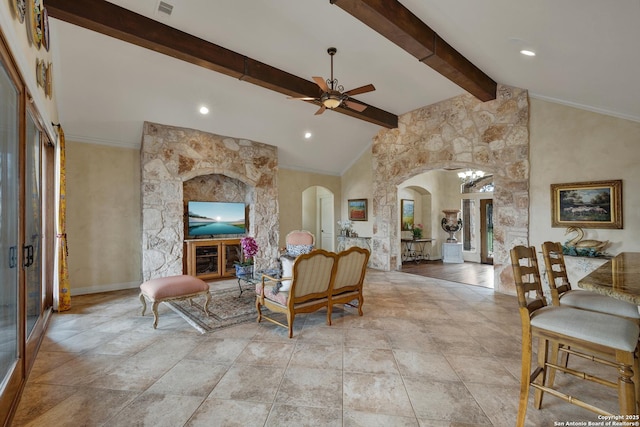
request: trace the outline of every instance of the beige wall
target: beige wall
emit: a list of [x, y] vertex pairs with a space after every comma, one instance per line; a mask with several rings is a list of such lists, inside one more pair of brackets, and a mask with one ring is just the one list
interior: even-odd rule
[[603, 115], [540, 100], [530, 99], [530, 142], [531, 146], [530, 205], [530, 243], [538, 247], [546, 240], [566, 242], [565, 228], [551, 228], [551, 208], [550, 185], [554, 183], [578, 182], [621, 179], [623, 183], [623, 230], [585, 229], [585, 239], [609, 240], [612, 244], [606, 250], [614, 255], [622, 251], [640, 251], [640, 193], [636, 188], [640, 175], [640, 123]]
[[69, 274], [72, 295], [135, 287], [141, 284], [141, 213], [140, 190], [140, 157], [138, 149], [116, 147], [67, 141], [67, 225], [69, 257]]
[[372, 219], [374, 215], [371, 196], [372, 194], [372, 185], [373, 181], [372, 176], [373, 171], [372, 162], [371, 148], [369, 147], [360, 158], [356, 160], [350, 168], [343, 174], [341, 184], [342, 194], [342, 198], [336, 198], [336, 202], [339, 203], [339, 210], [340, 214], [335, 221], [348, 219], [348, 209], [347, 201], [350, 199], [368, 199], [367, 204], [368, 206], [367, 221], [353, 221], [353, 230], [360, 236], [365, 237], [371, 237], [373, 234], [373, 223]]
[[326, 175], [314, 173], [310, 173], [286, 169], [279, 169], [278, 176], [278, 191], [279, 219], [280, 229], [279, 246], [284, 248], [286, 235], [289, 231], [304, 228], [302, 220], [303, 193], [307, 188], [315, 186], [321, 186], [333, 193], [336, 206], [334, 210], [334, 216], [340, 219], [340, 207], [338, 202], [341, 200], [341, 178], [337, 176]]

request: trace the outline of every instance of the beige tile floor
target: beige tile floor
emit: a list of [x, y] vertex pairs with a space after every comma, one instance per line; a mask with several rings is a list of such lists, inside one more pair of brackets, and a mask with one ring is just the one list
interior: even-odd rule
[[[515, 297], [499, 294], [490, 289], [402, 273], [370, 270], [367, 276], [363, 318], [353, 309], [336, 310], [332, 327], [325, 325], [326, 311], [296, 317], [293, 340], [286, 337], [286, 330], [269, 323], [247, 323], [202, 336], [171, 310], [161, 305], [158, 329], [152, 329], [152, 316], [141, 317], [136, 290], [74, 297], [72, 312], [55, 314], [33, 368], [14, 421], [13, 426], [381, 426], [514, 426], [517, 409], [520, 365], [520, 325]], [[594, 414], [549, 396], [544, 399], [542, 411], [528, 407], [527, 426], [553, 426], [570, 421], [598, 421]], [[561, 375], [556, 381], [590, 401], [603, 402], [614, 413], [617, 403], [615, 392]], [[214, 286], [235, 286], [235, 282], [229, 281]]]

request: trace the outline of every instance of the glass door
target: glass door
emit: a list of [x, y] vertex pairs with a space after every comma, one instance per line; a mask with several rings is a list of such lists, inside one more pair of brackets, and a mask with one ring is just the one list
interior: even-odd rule
[[492, 199], [484, 199], [480, 201], [481, 219], [481, 263], [486, 264], [493, 264], [493, 216], [492, 207], [493, 209]]
[[27, 304], [26, 309], [26, 333], [28, 339], [34, 327], [42, 312], [42, 302], [43, 298], [42, 287], [42, 240], [41, 157], [41, 134], [31, 114], [27, 113], [26, 128], [25, 179], [25, 233], [23, 249], [23, 266], [25, 273], [26, 295]]
[[54, 146], [39, 114], [32, 103], [3, 38], [0, 33], [0, 425], [5, 425], [19, 397], [42, 340], [52, 307], [53, 219]]
[[[20, 361], [20, 329], [18, 304], [19, 298], [19, 202], [19, 122], [20, 94], [7, 70], [0, 60], [0, 132], [0, 391], [16, 389], [22, 373]], [[0, 399], [0, 413], [4, 413], [10, 403], [9, 399]]]

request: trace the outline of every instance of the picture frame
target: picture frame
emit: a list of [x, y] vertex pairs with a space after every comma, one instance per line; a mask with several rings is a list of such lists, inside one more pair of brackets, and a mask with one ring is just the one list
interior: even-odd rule
[[401, 199], [401, 231], [413, 230], [414, 222], [415, 218], [414, 217], [415, 213], [414, 212], [415, 205], [414, 204], [414, 200], [410, 199]]
[[564, 227], [575, 226], [583, 228], [623, 229], [622, 202], [622, 180], [579, 182], [573, 183], [551, 184], [552, 227]]
[[348, 199], [348, 219], [351, 221], [368, 221], [368, 207], [367, 205], [368, 199]]

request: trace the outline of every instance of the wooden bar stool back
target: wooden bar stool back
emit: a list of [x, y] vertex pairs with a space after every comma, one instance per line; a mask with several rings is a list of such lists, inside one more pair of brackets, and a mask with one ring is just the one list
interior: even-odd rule
[[559, 242], [551, 242], [547, 241], [542, 244], [542, 250], [552, 298], [552, 304], [557, 306], [562, 305], [570, 306], [576, 308], [600, 312], [625, 317], [630, 319], [640, 324], [640, 314], [637, 306], [631, 303], [613, 298], [593, 292], [572, 288], [568, 278], [562, 247]]
[[[596, 312], [561, 306], [548, 306], [543, 294], [536, 254], [534, 247], [516, 246], [510, 252], [522, 327], [522, 351], [521, 382], [517, 423], [517, 427], [524, 427], [530, 387], [535, 389], [534, 402], [535, 408], [540, 409], [544, 392], [601, 415], [615, 415], [610, 412], [580, 400], [548, 385], [546, 381], [548, 372], [561, 371], [590, 382], [617, 388], [619, 409], [617, 415], [637, 414], [633, 375], [633, 371], [638, 365], [635, 357], [640, 329], [636, 323], [624, 318]], [[618, 378], [617, 383], [558, 365], [557, 356], [559, 350], [609, 366], [616, 369]], [[532, 343], [534, 337], [538, 339], [537, 364], [532, 373]], [[535, 293], [529, 298], [531, 292]]]

